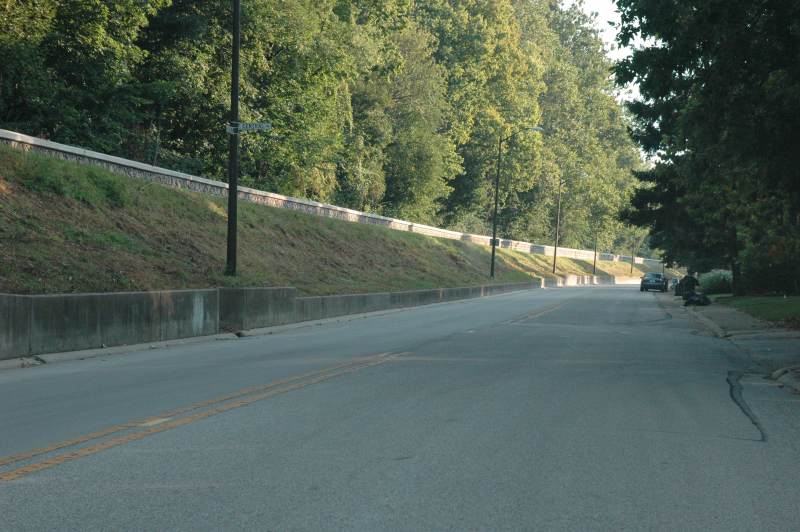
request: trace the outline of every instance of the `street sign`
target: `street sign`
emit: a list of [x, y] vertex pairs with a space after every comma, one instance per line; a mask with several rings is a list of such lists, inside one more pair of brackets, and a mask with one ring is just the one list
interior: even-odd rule
[[271, 123], [267, 122], [245, 123], [238, 122], [233, 125], [231, 124], [226, 125], [226, 131], [230, 134], [236, 134], [244, 132], [253, 131], [268, 131], [272, 129]]

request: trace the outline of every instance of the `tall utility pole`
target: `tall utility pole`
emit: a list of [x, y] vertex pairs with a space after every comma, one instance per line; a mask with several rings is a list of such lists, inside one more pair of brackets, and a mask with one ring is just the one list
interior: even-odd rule
[[498, 153], [494, 191], [495, 196], [494, 201], [493, 224], [492, 235], [491, 262], [490, 273], [490, 278], [494, 280], [495, 274], [495, 261], [497, 238], [497, 219], [499, 196], [499, 192], [500, 170], [502, 162], [502, 145], [504, 140], [501, 133], [499, 137], [498, 146]]
[[593, 270], [593, 275], [596, 275], [597, 252], [597, 244], [598, 240], [597, 231], [595, 231], [594, 238], [594, 249]]
[[237, 268], [237, 217], [239, 162], [239, 74], [240, 52], [240, 0], [233, 0], [233, 44], [231, 90], [231, 107], [230, 126], [232, 130], [229, 141], [228, 201], [227, 255], [225, 275], [235, 276]]
[[497, 220], [499, 197], [499, 191], [500, 175], [502, 163], [502, 147], [503, 143], [512, 139], [515, 135], [521, 131], [544, 132], [544, 128], [537, 126], [529, 127], [523, 127], [519, 130], [510, 134], [507, 138], [503, 138], [501, 131], [498, 141], [498, 151], [496, 173], [494, 188], [494, 204], [491, 248], [491, 257], [490, 278], [494, 280], [495, 274], [495, 266], [496, 246], [498, 242], [497, 237]]
[[555, 232], [554, 251], [552, 273], [555, 274], [556, 270], [557, 250], [559, 242], [559, 234], [560, 218], [561, 206], [562, 192], [563, 178], [559, 177], [558, 201], [557, 202], [557, 216]]

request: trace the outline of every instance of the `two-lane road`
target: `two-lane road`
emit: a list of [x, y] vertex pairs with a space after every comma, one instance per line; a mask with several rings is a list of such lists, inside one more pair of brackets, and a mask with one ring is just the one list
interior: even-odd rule
[[645, 529], [796, 530], [800, 527], [800, 492], [796, 474], [800, 448], [800, 399], [761, 380], [746, 355], [726, 341], [703, 334], [681, 309], [667, 310], [655, 294], [641, 294], [636, 288], [594, 288], [531, 291], [405, 310], [348, 321], [288, 329], [273, 335], [193, 344], [0, 373], [0, 530], [186, 529], [351, 530]]

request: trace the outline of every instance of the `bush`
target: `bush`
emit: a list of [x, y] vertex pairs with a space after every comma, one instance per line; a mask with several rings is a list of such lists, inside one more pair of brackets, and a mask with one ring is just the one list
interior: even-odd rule
[[748, 293], [759, 294], [777, 293], [782, 294], [800, 294], [800, 278], [798, 274], [800, 270], [800, 236], [783, 231], [773, 230], [761, 236], [758, 242], [748, 243], [742, 251], [741, 256], [743, 289]]
[[704, 294], [715, 294], [732, 293], [732, 274], [728, 271], [718, 270], [703, 274], [702, 273], [699, 277], [700, 286]]

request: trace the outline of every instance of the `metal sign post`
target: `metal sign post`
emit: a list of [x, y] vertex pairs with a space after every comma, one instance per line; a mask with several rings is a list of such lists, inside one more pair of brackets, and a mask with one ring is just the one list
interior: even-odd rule
[[235, 88], [232, 89], [232, 121], [226, 125], [226, 132], [231, 136], [230, 143], [229, 166], [228, 213], [228, 231], [226, 275], [236, 276], [237, 232], [238, 177], [239, 171], [239, 134], [256, 131], [272, 131], [272, 125], [268, 122], [244, 123], [238, 121], [238, 46], [234, 58], [234, 69], [236, 82], [232, 84]]
[[[227, 246], [227, 254], [225, 275], [235, 276], [237, 267], [237, 216], [238, 182], [239, 135], [237, 131], [230, 136], [229, 145], [228, 211]], [[240, 0], [233, 0], [233, 44], [231, 90], [231, 115], [229, 127], [234, 128], [239, 122], [239, 76], [240, 42]]]
[[255, 131], [268, 131], [272, 129], [272, 125], [266, 122], [250, 123], [239, 123], [239, 84], [241, 27], [240, 23], [241, 13], [240, 0], [233, 0], [233, 26], [232, 43], [233, 47], [231, 81], [231, 110], [230, 121], [225, 130], [230, 134], [229, 147], [228, 200], [227, 253], [225, 275], [235, 276], [237, 271], [237, 218], [238, 196], [239, 159], [239, 135], [244, 132]]

